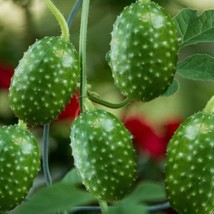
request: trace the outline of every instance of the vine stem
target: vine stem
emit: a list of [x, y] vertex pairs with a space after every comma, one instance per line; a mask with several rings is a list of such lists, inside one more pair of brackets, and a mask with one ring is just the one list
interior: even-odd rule
[[111, 103], [104, 100], [98, 98], [94, 96], [93, 95], [92, 93], [88, 92], [88, 98], [92, 101], [96, 103], [110, 108], [115, 109], [121, 108], [127, 105], [134, 100], [130, 99], [132, 98], [127, 98], [120, 103]]
[[100, 200], [99, 203], [102, 213], [103, 214], [108, 214], [108, 206], [106, 201]]
[[[145, 205], [145, 210], [152, 213], [162, 211], [167, 209], [170, 208], [170, 204], [167, 200], [167, 202], [165, 202], [161, 204], [146, 206]], [[81, 206], [83, 207], [78, 207], [74, 208], [74, 211], [78, 213], [87, 212], [94, 212], [99, 213], [101, 210], [101, 206]]]
[[53, 185], [52, 184], [52, 179], [50, 173], [49, 166], [48, 155], [49, 139], [49, 132], [50, 124], [48, 123], [49, 124], [45, 124], [43, 128], [43, 145], [42, 160], [43, 160], [42, 163], [44, 175], [47, 186]]
[[154, 205], [148, 206], [146, 206], [146, 210], [150, 212], [156, 212], [164, 210], [170, 208], [170, 204], [167, 200], [167, 202], [165, 202], [161, 204]]
[[72, 9], [67, 20], [67, 24], [69, 28], [70, 29], [72, 25], [74, 19], [79, 9], [82, 4], [83, 0], [77, 0]]
[[22, 6], [23, 10], [24, 9], [25, 16], [26, 30], [27, 28], [26, 33], [26, 38], [28, 42], [28, 44], [30, 44], [34, 42], [35, 32], [35, 24], [33, 18], [32, 12], [30, 6], [31, 8], [32, 2], [33, 1], [26, 1]]
[[84, 110], [84, 103], [86, 98], [87, 100], [87, 80], [86, 61], [86, 48], [87, 34], [87, 30], [88, 20], [89, 10], [90, 0], [84, 0], [83, 3], [82, 7], [81, 22], [80, 31], [79, 50], [79, 57], [81, 69], [81, 76], [80, 95], [81, 93], [80, 102], [80, 109], [82, 113]]
[[70, 40], [70, 35], [68, 26], [66, 21], [64, 17], [60, 11], [58, 9], [53, 3], [51, 0], [45, 0], [46, 3], [49, 9], [55, 17], [57, 20], [60, 26], [62, 35], [61, 36], [63, 40], [68, 41]]

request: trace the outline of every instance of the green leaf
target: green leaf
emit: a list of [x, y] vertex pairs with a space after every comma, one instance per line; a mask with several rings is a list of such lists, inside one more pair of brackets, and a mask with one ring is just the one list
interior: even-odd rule
[[196, 10], [188, 9], [183, 9], [174, 19], [174, 21], [176, 25], [177, 30], [181, 40], [180, 43], [180, 47], [188, 46], [189, 45], [204, 42], [213, 42], [214, 40], [214, 35], [213, 37], [214, 31], [214, 10], [208, 10], [203, 13], [200, 15], [198, 15]]
[[147, 214], [147, 212], [146, 208], [143, 204], [143, 202], [153, 202], [162, 201], [166, 199], [166, 196], [164, 186], [160, 184], [152, 182], [141, 182], [135, 189], [131, 194], [115, 205], [109, 208], [109, 214], [116, 214], [120, 213], [125, 214]]
[[118, 204], [109, 208], [109, 210], [108, 214], [147, 214], [148, 212], [146, 211], [144, 206], [142, 205], [133, 204], [129, 203], [118, 203]]
[[82, 182], [80, 177], [78, 173], [76, 168], [74, 168], [70, 170], [64, 177], [61, 182], [75, 185], [76, 184], [81, 184]]
[[136, 203], [145, 202], [149, 202], [165, 200], [166, 198], [165, 190], [163, 185], [157, 183], [151, 182], [141, 182], [131, 194], [124, 200], [129, 201]]
[[179, 89], [180, 88], [179, 83], [175, 78], [172, 83], [167, 90], [163, 95], [164, 96], [170, 96], [177, 92]]
[[177, 64], [177, 73], [184, 78], [194, 80], [200, 80], [209, 81], [214, 80], [214, 58], [211, 56], [204, 54], [196, 54], [187, 58], [181, 62]]
[[91, 202], [95, 200], [93, 196], [92, 195], [88, 193], [78, 189], [72, 185], [61, 182], [62, 183], [57, 183], [52, 185], [52, 186], [44, 188], [39, 190], [27, 201], [22, 203], [17, 209], [14, 213], [15, 214], [51, 214], [55, 213], [59, 211], [66, 211], [70, 210], [76, 206], [77, 206]]

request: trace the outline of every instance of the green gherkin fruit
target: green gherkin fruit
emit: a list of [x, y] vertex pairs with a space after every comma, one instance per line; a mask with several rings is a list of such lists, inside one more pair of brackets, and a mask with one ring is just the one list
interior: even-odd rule
[[20, 61], [15, 71], [11, 84], [9, 92], [9, 99], [11, 108], [18, 118], [26, 122], [34, 125], [45, 124], [55, 119], [64, 108], [69, 101], [72, 94], [76, 89], [80, 74], [78, 55], [73, 45], [69, 42], [62, 40], [61, 37], [46, 37], [41, 40], [36, 41], [28, 50]]
[[38, 145], [35, 139], [31, 133], [24, 127], [17, 125], [11, 126], [5, 126], [0, 129], [0, 212], [4, 212], [12, 209], [16, 206], [21, 203], [21, 202], [27, 194], [32, 185], [33, 181], [37, 175], [40, 165], [40, 157]]
[[121, 122], [113, 115], [103, 110], [91, 110], [83, 113], [75, 120], [71, 132], [71, 144], [74, 160], [83, 182], [87, 189], [99, 199], [107, 201], [114, 201], [120, 199], [130, 192], [135, 182], [136, 176], [136, 154], [133, 147], [131, 139], [131, 135]]
[[109, 64], [112, 70], [113, 76], [116, 86], [120, 89], [121, 93], [130, 98], [142, 101], [149, 101], [163, 94], [172, 83], [176, 69], [178, 43], [176, 29], [172, 19], [168, 13], [161, 7], [155, 3], [148, 1], [141, 1], [139, 0], [124, 9], [116, 20], [113, 27], [111, 43], [110, 44], [111, 48], [109, 54]]
[[200, 112], [188, 118], [178, 129], [170, 141], [167, 149], [166, 170], [166, 187], [168, 198], [173, 208], [180, 214], [214, 214], [214, 114], [209, 114]]

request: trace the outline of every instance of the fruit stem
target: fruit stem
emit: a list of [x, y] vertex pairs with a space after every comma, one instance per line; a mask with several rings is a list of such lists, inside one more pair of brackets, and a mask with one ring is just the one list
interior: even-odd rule
[[85, 111], [89, 111], [95, 109], [95, 107], [91, 101], [91, 99], [90, 101], [87, 97], [84, 101], [84, 109]]
[[88, 98], [92, 101], [96, 103], [110, 108], [115, 109], [121, 108], [127, 105], [131, 102], [132, 102], [132, 99], [131, 98], [127, 98], [120, 103], [111, 103], [98, 98], [99, 97], [92, 96], [94, 95], [90, 92], [88, 92]]
[[108, 214], [108, 206], [106, 202], [107, 201], [99, 200], [99, 204], [102, 212], [102, 214]]
[[152, 1], [150, 0], [139, 0], [139, 2], [143, 4], [150, 3]]
[[212, 114], [214, 113], [214, 94], [207, 103], [204, 109], [203, 108], [203, 112], [207, 113]]
[[22, 128], [27, 128], [27, 124], [23, 121], [22, 120], [18, 120], [18, 125]]
[[87, 81], [86, 62], [86, 49], [87, 31], [88, 20], [89, 10], [90, 0], [84, 0], [83, 2], [81, 18], [80, 34], [79, 45], [79, 58], [81, 65], [81, 74], [80, 93], [81, 94], [80, 101], [80, 108], [81, 112], [84, 111], [84, 100], [87, 99]]
[[45, 0], [46, 3], [49, 9], [50, 10], [57, 20], [60, 26], [61, 30], [61, 36], [64, 41], [69, 41], [70, 39], [70, 35], [68, 26], [66, 21], [64, 17], [60, 11], [58, 9], [52, 2], [51, 0]]
[[50, 124], [45, 124], [43, 130], [43, 146], [42, 159], [42, 163], [44, 175], [46, 182], [47, 186], [53, 185], [52, 184], [52, 179], [50, 173], [49, 167], [48, 154], [49, 138], [49, 132]]
[[67, 20], [67, 24], [69, 29], [71, 28], [73, 21], [79, 9], [82, 4], [83, 0], [77, 0], [74, 5], [71, 11]]

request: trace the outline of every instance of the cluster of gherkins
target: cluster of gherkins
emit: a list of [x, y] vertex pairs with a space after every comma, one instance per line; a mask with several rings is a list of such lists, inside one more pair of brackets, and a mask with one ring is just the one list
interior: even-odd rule
[[[176, 29], [172, 19], [168, 13], [159, 5], [148, 0], [137, 0], [136, 2], [126, 7], [117, 18], [113, 26], [109, 55], [109, 62], [115, 83], [123, 95], [133, 100], [144, 101], [149, 101], [165, 93], [168, 88], [172, 83], [176, 70], [178, 43]], [[73, 123], [70, 134], [72, 151], [76, 167], [86, 188], [100, 200], [111, 201], [116, 201], [122, 198], [131, 191], [134, 186], [137, 177], [136, 154], [132, 142], [132, 136], [117, 117], [107, 111], [95, 108], [90, 110], [85, 110]], [[66, 41], [61, 37], [45, 37], [31, 45], [18, 64], [11, 82], [9, 93], [9, 100], [12, 111], [20, 120], [32, 125], [42, 125], [50, 122], [58, 116], [70, 99], [77, 87], [80, 77], [80, 63], [78, 53], [70, 41]], [[200, 112], [185, 121], [178, 130], [170, 142], [168, 149], [166, 176], [166, 186], [169, 199], [175, 209], [181, 213], [211, 213], [214, 207], [213, 200], [214, 160], [213, 155], [214, 145], [213, 141], [214, 137], [214, 113]], [[0, 212], [6, 211], [11, 209], [21, 202], [26, 195], [39, 169], [40, 157], [37, 142], [26, 126], [21, 124], [0, 128]], [[186, 204], [178, 200], [183, 194], [187, 197]], [[190, 171], [186, 174], [185, 165], [191, 165]], [[205, 203], [199, 203], [202, 197]]]

